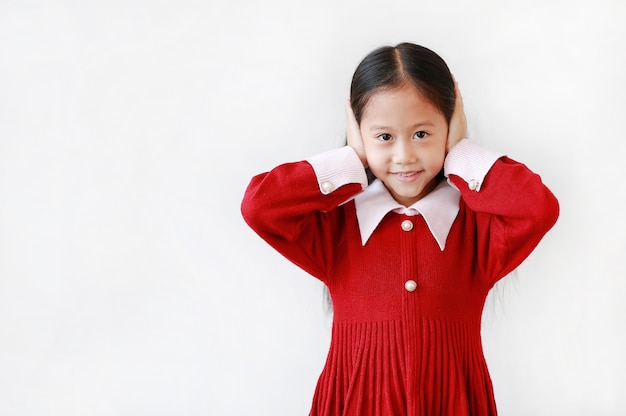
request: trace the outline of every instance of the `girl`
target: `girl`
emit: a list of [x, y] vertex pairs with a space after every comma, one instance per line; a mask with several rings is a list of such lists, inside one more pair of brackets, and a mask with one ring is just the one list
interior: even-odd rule
[[496, 415], [492, 385], [483, 354], [480, 335], [482, 309], [489, 290], [499, 280], [521, 264], [557, 220], [558, 202], [537, 175], [521, 164], [466, 139], [466, 123], [461, 96], [446, 64], [436, 53], [417, 45], [407, 43], [375, 50], [360, 63], [353, 76], [348, 109], [347, 145], [300, 162], [284, 164], [253, 178], [245, 194], [241, 209], [246, 222], [266, 241], [295, 264], [325, 283], [332, 297], [334, 314], [331, 344], [327, 360], [317, 385], [310, 415], [363, 416], [386, 415], [433, 416]]

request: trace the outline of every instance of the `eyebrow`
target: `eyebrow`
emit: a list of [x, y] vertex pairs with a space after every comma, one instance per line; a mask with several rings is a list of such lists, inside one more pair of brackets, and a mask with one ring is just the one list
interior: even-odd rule
[[[433, 123], [429, 121], [425, 121], [423, 122], [417, 123], [409, 127], [412, 129], [416, 129], [422, 127], [434, 127], [434, 123]], [[381, 130], [388, 130], [392, 129], [391, 127], [382, 125], [373, 125], [370, 129], [370, 131]]]

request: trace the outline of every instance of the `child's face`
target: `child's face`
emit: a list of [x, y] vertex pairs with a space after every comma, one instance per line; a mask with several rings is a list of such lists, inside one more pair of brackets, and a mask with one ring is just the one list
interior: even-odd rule
[[448, 131], [448, 125], [443, 115], [429, 102], [425, 100], [420, 92], [410, 84], [395, 89], [379, 91], [370, 98], [361, 119], [360, 128], [368, 165], [374, 175], [383, 182], [395, 200], [407, 207], [420, 199], [436, 186], [436, 177], [443, 167]]

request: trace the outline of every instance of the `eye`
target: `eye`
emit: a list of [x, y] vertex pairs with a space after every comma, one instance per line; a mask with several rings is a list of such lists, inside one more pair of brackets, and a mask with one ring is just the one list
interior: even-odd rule
[[387, 142], [392, 140], [392, 136], [391, 135], [387, 133], [384, 133], [376, 137], [383, 142]]
[[424, 131], [417, 131], [413, 136], [414, 139], [423, 139], [427, 137], [430, 134]]

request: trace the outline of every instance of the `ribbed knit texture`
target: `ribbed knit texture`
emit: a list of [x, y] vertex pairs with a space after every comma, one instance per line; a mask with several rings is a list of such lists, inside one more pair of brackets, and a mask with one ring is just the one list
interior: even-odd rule
[[358, 183], [365, 187], [368, 185], [367, 176], [362, 166], [362, 163], [352, 147], [348, 146], [330, 150], [321, 154], [312, 157], [306, 160], [316, 167], [315, 170], [321, 193], [326, 193], [322, 188], [322, 184], [328, 181], [346, 183], [346, 178], [357, 178]]
[[[321, 194], [313, 168], [306, 162], [286, 164], [252, 179], [241, 206], [244, 218], [258, 234], [290, 260], [327, 284], [333, 300], [334, 319], [330, 351], [315, 391], [310, 416], [378, 416], [382, 415], [435, 416], [496, 416], [495, 399], [481, 344], [480, 321], [485, 298], [495, 282], [520, 264], [554, 223], [558, 214], [558, 202], [536, 175], [520, 164], [505, 158], [496, 163], [484, 181], [480, 192], [469, 191], [465, 182], [457, 176], [450, 178], [462, 193], [459, 212], [442, 252], [422, 217], [391, 213], [384, 218], [364, 247], [361, 242], [354, 203], [340, 204], [361, 190], [361, 184], [346, 185], [327, 195]], [[410, 231], [402, 230], [401, 223], [408, 219], [415, 225]], [[404, 288], [408, 279], [417, 282], [414, 292]]]

